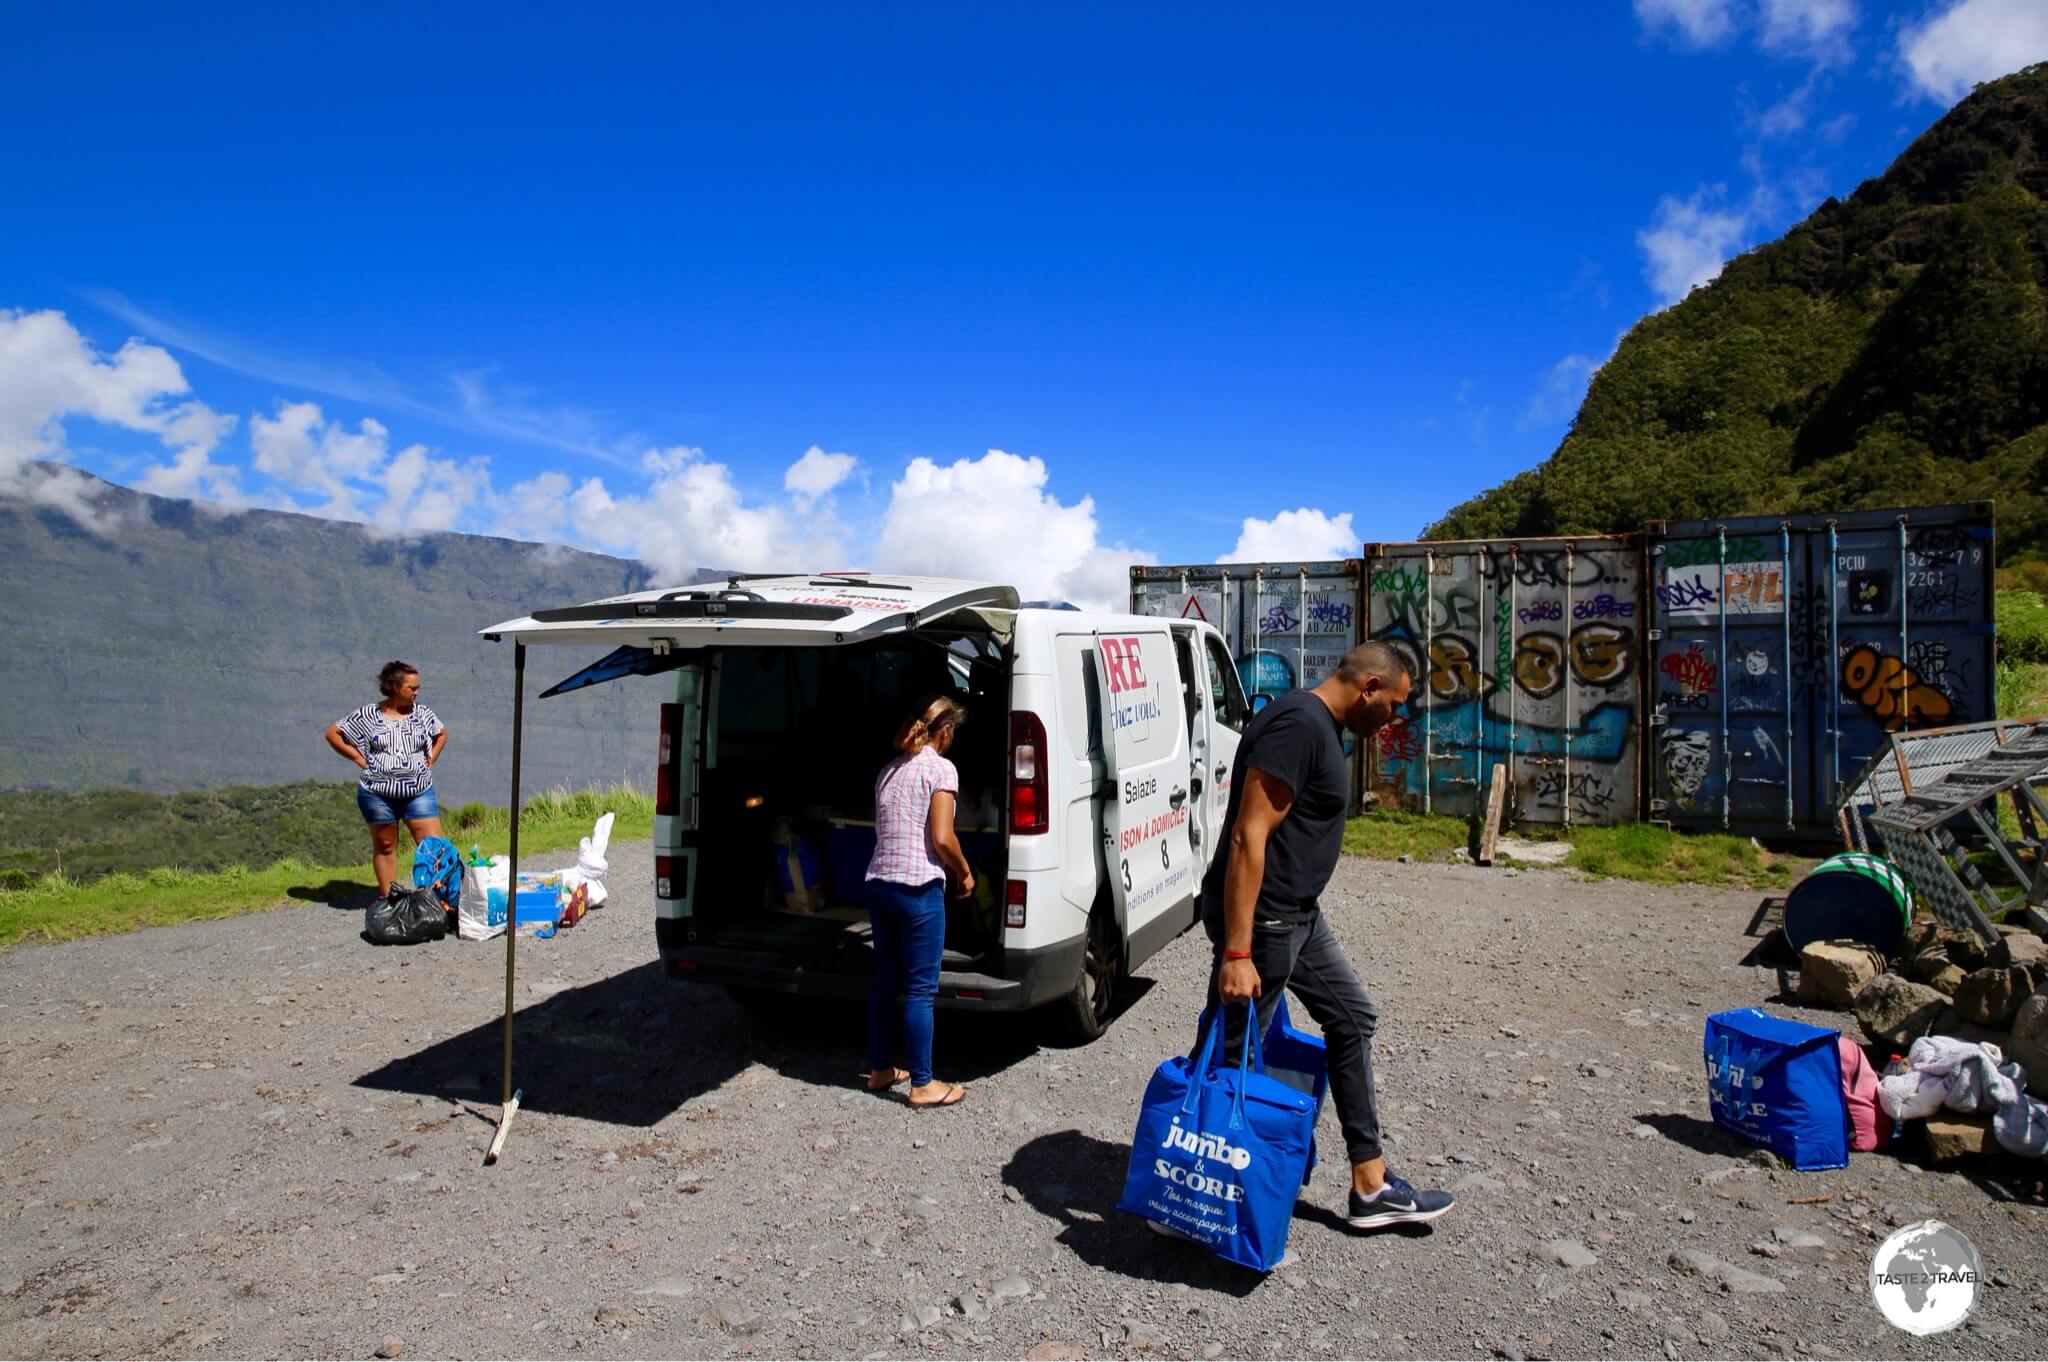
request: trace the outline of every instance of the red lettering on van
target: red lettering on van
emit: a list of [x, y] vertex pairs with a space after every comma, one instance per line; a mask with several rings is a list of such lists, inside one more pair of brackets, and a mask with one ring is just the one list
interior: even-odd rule
[[1147, 684], [1141, 662], [1141, 642], [1139, 638], [1105, 638], [1100, 639], [1100, 650], [1112, 694], [1145, 688]]

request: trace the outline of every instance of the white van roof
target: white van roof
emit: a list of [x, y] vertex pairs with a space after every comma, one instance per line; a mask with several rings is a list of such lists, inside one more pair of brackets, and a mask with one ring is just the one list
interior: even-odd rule
[[725, 582], [639, 592], [573, 606], [542, 610], [480, 630], [489, 639], [511, 638], [523, 643], [627, 646], [662, 651], [721, 645], [826, 645], [851, 642], [916, 628], [959, 610], [1016, 610], [1020, 599], [1013, 588], [995, 583], [895, 574], [825, 573], [813, 575], [732, 576]]

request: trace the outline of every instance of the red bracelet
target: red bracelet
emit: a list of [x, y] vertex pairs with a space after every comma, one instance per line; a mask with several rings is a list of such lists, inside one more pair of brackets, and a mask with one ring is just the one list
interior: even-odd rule
[[1223, 959], [1227, 961], [1234, 960], [1249, 960], [1253, 958], [1252, 953], [1248, 951], [1241, 952], [1237, 952], [1226, 950], [1223, 954]]

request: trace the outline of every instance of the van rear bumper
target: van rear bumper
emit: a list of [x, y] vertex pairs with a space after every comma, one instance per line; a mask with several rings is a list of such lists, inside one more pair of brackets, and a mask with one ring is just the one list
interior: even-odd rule
[[[714, 944], [685, 941], [682, 920], [657, 918], [657, 938], [664, 974], [672, 980], [711, 983], [762, 992], [859, 1000], [867, 998], [871, 977], [864, 965], [836, 956], [720, 947]], [[948, 1009], [999, 1012], [1028, 1010], [1069, 994], [1079, 976], [1086, 942], [1080, 938], [1035, 950], [1004, 949], [998, 973], [941, 970], [937, 1004]]]

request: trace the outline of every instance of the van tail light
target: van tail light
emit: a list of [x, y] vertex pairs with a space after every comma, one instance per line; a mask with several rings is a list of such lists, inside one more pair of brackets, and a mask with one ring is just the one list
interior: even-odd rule
[[[686, 887], [676, 883], [676, 873], [678, 858], [667, 856], [656, 856], [655, 861], [655, 888], [657, 898], [666, 900], [681, 897], [677, 891]], [[683, 866], [688, 863], [684, 859]]]
[[1023, 928], [1026, 924], [1027, 893], [1025, 881], [1017, 879], [1011, 879], [1006, 882], [1005, 897], [1005, 927], [1010, 928]]
[[1010, 830], [1011, 834], [1042, 834], [1050, 830], [1046, 774], [1047, 760], [1046, 730], [1040, 717], [1031, 711], [1015, 711], [1011, 716]]
[[659, 705], [659, 740], [656, 779], [656, 814], [661, 815], [672, 815], [676, 813], [676, 784], [674, 764], [679, 736], [682, 706], [673, 702]]

